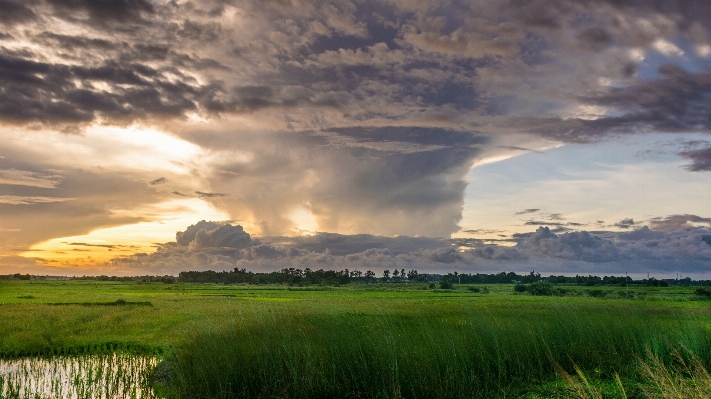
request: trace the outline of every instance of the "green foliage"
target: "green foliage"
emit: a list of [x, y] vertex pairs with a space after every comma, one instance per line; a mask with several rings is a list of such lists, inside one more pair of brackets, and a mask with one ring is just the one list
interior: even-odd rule
[[553, 295], [553, 285], [549, 283], [543, 282], [533, 282], [528, 287], [528, 292], [533, 295], [540, 296], [549, 296]]
[[592, 289], [586, 291], [587, 293], [590, 297], [599, 298], [605, 297], [607, 295], [607, 291], [606, 291], [599, 289]]
[[[30, 355], [89, 354], [120, 352], [163, 355], [167, 361], [156, 370], [155, 382], [174, 397], [240, 397], [449, 398], [522, 397], [535, 387], [554, 386], [558, 376], [550, 358], [571, 372], [575, 363], [594, 381], [610, 381], [617, 372], [624, 381], [638, 379], [636, 358], [649, 348], [667, 364], [675, 362], [666, 342], [682, 342], [707, 363], [711, 358], [711, 336], [707, 335], [711, 309], [694, 294], [695, 287], [657, 287], [640, 285], [627, 289], [613, 288], [603, 299], [589, 298], [584, 287], [552, 285], [551, 296], [514, 295], [514, 284], [489, 286], [490, 295], [474, 295], [468, 290], [425, 290], [429, 283], [375, 284], [351, 284], [336, 288], [329, 286], [234, 285], [100, 281], [53, 281], [0, 279], [0, 357], [11, 358]], [[570, 397], [543, 393], [539, 397]], [[620, 296], [624, 293], [634, 294], [634, 300]], [[117, 298], [126, 302], [118, 306]]]
[[615, 374], [632, 375], [636, 369], [636, 357], [651, 347], [659, 357], [670, 361], [674, 358], [663, 337], [684, 342], [706, 357], [711, 353], [711, 338], [702, 330], [663, 321], [674, 317], [672, 312], [660, 314], [658, 309], [623, 307], [566, 305], [560, 302], [536, 302], [535, 308], [527, 308], [522, 302], [515, 306], [496, 305], [496, 312], [490, 312], [484, 307], [459, 307], [452, 304], [420, 303], [417, 309], [405, 313], [387, 311], [371, 305], [369, 311], [337, 306], [328, 312], [294, 313], [297, 308], [273, 307], [256, 312], [243, 312], [228, 325], [199, 331], [169, 359], [171, 370], [165, 384], [172, 398], [216, 397], [223, 398], [322, 398], [343, 397], [366, 398], [451, 398], [518, 397], [517, 393], [529, 386], [555, 377], [557, 369], [549, 359], [555, 359], [566, 370], [577, 365], [585, 370], [598, 370], [593, 374], [600, 378], [613, 378]]
[[451, 281], [446, 280], [442, 280], [441, 282], [440, 280], [440, 288], [443, 289], [453, 289], [454, 287], [454, 286]]
[[[554, 294], [554, 289], [552, 284], [545, 282], [535, 282], [530, 284], [523, 284], [519, 283], [514, 286], [514, 292], [519, 293], [529, 293], [536, 296], [550, 296]], [[559, 294], [563, 291], [556, 291], [557, 294]]]

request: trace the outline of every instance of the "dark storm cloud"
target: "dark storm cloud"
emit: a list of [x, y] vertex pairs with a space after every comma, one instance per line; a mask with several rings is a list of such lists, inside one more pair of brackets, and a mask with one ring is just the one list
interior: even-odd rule
[[696, 172], [703, 171], [711, 171], [711, 147], [701, 149], [697, 150], [692, 150], [680, 152], [679, 155], [692, 161], [693, 162], [685, 167], [688, 170]]
[[36, 15], [28, 5], [30, 5], [35, 2], [26, 0], [20, 1], [4, 0], [0, 0], [0, 23], [7, 25], [24, 22], [34, 19]]
[[[0, 53], [0, 84], [4, 87], [0, 94], [0, 115], [5, 121], [21, 123], [34, 122], [51, 123], [88, 123], [99, 117], [120, 121], [130, 121], [136, 118], [156, 116], [173, 117], [181, 116], [184, 112], [197, 109], [208, 102], [212, 103], [218, 88], [214, 86], [193, 86], [180, 82], [171, 82], [164, 73], [139, 64], [124, 65], [108, 62], [96, 67], [73, 66], [30, 61], [13, 52]], [[109, 85], [110, 90], [104, 91], [93, 88], [91, 82]], [[85, 84], [79, 87], [73, 82], [78, 78]]]
[[629, 132], [644, 128], [664, 132], [692, 131], [711, 128], [711, 118], [707, 111], [711, 106], [711, 68], [695, 73], [671, 65], [664, 65], [659, 68], [660, 78], [652, 80], [642, 81], [637, 84], [621, 88], [611, 88], [607, 92], [594, 97], [584, 97], [580, 100], [586, 103], [611, 107], [624, 115], [617, 117], [605, 117], [582, 124], [590, 129], [594, 129]]
[[130, 21], [134, 22], [138, 19], [145, 13], [149, 14], [154, 12], [154, 7], [149, 1], [143, 0], [47, 0], [60, 14], [68, 18], [73, 17], [77, 11], [83, 11], [88, 13], [91, 19], [100, 21], [107, 20], [114, 20], [119, 22]]
[[[303, 209], [314, 216], [320, 230], [382, 234], [415, 234], [445, 237], [459, 230], [468, 172], [473, 163], [503, 150], [520, 152], [535, 146], [506, 140], [513, 134], [527, 133], [562, 142], [589, 142], [620, 132], [708, 130], [711, 80], [706, 68], [670, 66], [673, 58], [653, 49], [657, 39], [686, 49], [708, 44], [709, 5], [705, 2], [507, 1], [494, 2], [248, 1], [151, 2], [147, 0], [36, 0], [23, 2], [0, 0], [0, 20], [7, 29], [0, 42], [0, 121], [32, 128], [42, 124], [78, 132], [84, 124], [158, 126], [213, 153], [225, 154], [213, 169], [203, 171], [204, 187], [171, 187], [173, 196], [193, 195], [225, 208], [233, 219], [251, 220], [268, 235], [288, 234], [295, 225], [288, 215], [295, 209]], [[689, 151], [690, 168], [703, 169], [705, 154]], [[597, 116], [582, 118], [578, 107], [601, 107]], [[661, 65], [651, 78], [638, 78], [640, 71]], [[633, 49], [646, 53], [643, 62], [630, 55]], [[17, 197], [51, 197], [46, 194], [23, 193]], [[139, 182], [152, 181], [156, 176], [136, 178]], [[551, 219], [561, 232], [567, 227]], [[532, 222], [546, 221], [544, 214]], [[385, 257], [374, 253], [364, 258]]]
[[[359, 138], [357, 132], [349, 130], [349, 136], [325, 132], [254, 134], [237, 138], [229, 145], [241, 150], [265, 155], [248, 162], [238, 162], [220, 166], [220, 172], [210, 181], [211, 189], [231, 195], [218, 200], [228, 209], [232, 218], [242, 220], [250, 218], [268, 222], [261, 225], [263, 235], [277, 235], [288, 234], [293, 223], [284, 216], [306, 203], [320, 230], [355, 233], [428, 235], [438, 237], [446, 237], [456, 230], [464, 198], [465, 177], [471, 160], [482, 151], [474, 145], [448, 146], [427, 143], [436, 139], [426, 137], [424, 129], [412, 129], [413, 135], [406, 141], [388, 141], [386, 137], [405, 136], [408, 128], [395, 129], [395, 133], [380, 133], [374, 128], [368, 128]], [[466, 134], [434, 128], [434, 135], [441, 133], [445, 136], [466, 136]], [[206, 142], [205, 145], [218, 149], [226, 146], [224, 142]], [[197, 140], [204, 140], [204, 136], [196, 136]]]

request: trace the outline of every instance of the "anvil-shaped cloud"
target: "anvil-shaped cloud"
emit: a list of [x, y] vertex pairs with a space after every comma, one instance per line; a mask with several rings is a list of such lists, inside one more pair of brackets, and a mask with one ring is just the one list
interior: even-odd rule
[[[516, 0], [479, 1], [219, 0], [0, 0], [0, 192], [0, 228], [16, 233], [3, 235], [0, 253], [7, 257], [42, 241], [87, 233], [101, 228], [161, 219], [159, 215], [140, 211], [186, 197], [208, 203], [244, 226], [245, 231], [263, 236], [289, 236], [307, 228], [341, 234], [426, 236], [446, 239], [460, 230], [470, 168], [521, 154], [573, 143], [597, 143], [622, 135], [664, 133], [706, 135], [711, 127], [711, 73], [709, 68], [711, 4], [702, 0], [653, 2]], [[679, 147], [674, 156], [684, 161], [685, 173], [709, 171], [709, 141], [698, 140], [694, 146]], [[587, 251], [555, 240], [587, 240], [587, 236], [543, 237], [549, 251], [591, 261], [612, 247], [604, 243], [586, 258]]]

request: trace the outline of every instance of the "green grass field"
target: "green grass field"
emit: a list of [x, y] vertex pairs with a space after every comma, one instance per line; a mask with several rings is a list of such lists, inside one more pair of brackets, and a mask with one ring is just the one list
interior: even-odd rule
[[[240, 286], [79, 281], [30, 281], [2, 280], [0, 284], [0, 356], [6, 358], [37, 355], [95, 353], [117, 351], [159, 355], [165, 360], [155, 371], [158, 392], [167, 397], [194, 398], [258, 397], [263, 398], [377, 398], [570, 397], [572, 387], [564, 372], [574, 375], [577, 365], [601, 397], [645, 397], [643, 361], [656, 359], [670, 366], [679, 363], [673, 352], [684, 346], [680, 359], [690, 360], [692, 351], [706, 367], [711, 359], [711, 302], [697, 299], [692, 288], [567, 287], [567, 297], [543, 297], [514, 294], [513, 285], [490, 285], [488, 294], [474, 293], [461, 285], [452, 290], [433, 290], [419, 284], [355, 285], [337, 287]], [[590, 288], [607, 291], [603, 298], [589, 296]], [[615, 380], [619, 374], [623, 389]]]

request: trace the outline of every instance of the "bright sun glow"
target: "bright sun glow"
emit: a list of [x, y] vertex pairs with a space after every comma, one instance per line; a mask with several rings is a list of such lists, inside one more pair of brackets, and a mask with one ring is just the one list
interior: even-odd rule
[[[197, 199], [182, 199], [159, 204], [154, 206], [151, 213], [158, 214], [152, 221], [95, 230], [85, 235], [55, 238], [32, 246], [29, 251], [20, 255], [29, 258], [42, 258], [48, 263], [54, 265], [87, 265], [107, 261], [118, 256], [154, 252], [156, 244], [174, 241], [176, 232], [184, 230], [188, 226], [202, 220], [220, 221], [229, 219], [229, 215], [213, 208], [204, 201]], [[145, 209], [138, 213], [145, 215]]]
[[307, 204], [302, 207], [297, 208], [289, 214], [289, 218], [296, 226], [296, 228], [300, 234], [308, 234], [316, 232], [318, 228], [318, 225], [313, 215], [310, 210], [310, 206], [311, 205]]
[[[127, 128], [94, 125], [89, 127], [80, 135], [59, 135], [52, 131], [34, 131], [2, 132], [8, 141], [8, 145], [19, 147], [24, 152], [46, 159], [60, 164], [65, 164], [72, 167], [103, 168], [113, 170], [150, 170], [185, 173], [186, 169], [185, 165], [196, 159], [205, 159], [206, 155], [202, 153], [200, 147], [153, 128], [132, 126]], [[49, 154], [42, 150], [49, 146], [54, 150]]]

